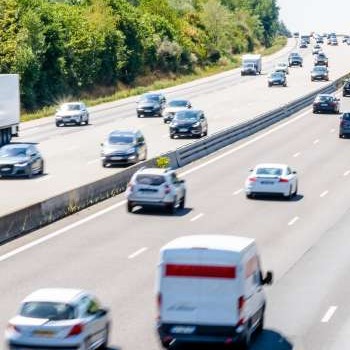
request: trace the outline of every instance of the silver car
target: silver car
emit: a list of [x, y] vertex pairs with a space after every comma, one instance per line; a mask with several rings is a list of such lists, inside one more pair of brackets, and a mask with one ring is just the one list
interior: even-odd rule
[[55, 122], [57, 127], [62, 126], [69, 124], [80, 125], [89, 125], [89, 114], [86, 107], [84, 103], [80, 102], [70, 102], [68, 103], [63, 103], [56, 112], [55, 118]]
[[25, 298], [21, 303], [18, 314], [9, 321], [5, 334], [6, 343], [9, 350], [19, 350], [26, 349], [35, 350], [43, 349], [47, 350], [52, 349], [62, 349], [91, 350], [107, 348], [110, 323], [107, 310], [101, 307], [95, 296], [82, 290], [57, 288], [58, 289], [41, 289], [36, 291]]

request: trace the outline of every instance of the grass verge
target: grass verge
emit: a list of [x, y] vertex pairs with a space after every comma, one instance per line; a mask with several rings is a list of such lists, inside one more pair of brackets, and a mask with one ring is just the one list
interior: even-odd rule
[[[116, 93], [96, 98], [91, 97], [81, 98], [89, 107], [103, 103], [110, 102], [125, 98], [132, 96], [138, 95], [151, 90], [158, 90], [163, 89], [195, 80], [201, 78], [207, 77], [236, 68], [240, 66], [240, 59], [241, 55], [236, 55], [231, 58], [231, 60], [221, 60], [218, 64], [201, 68], [196, 68], [194, 72], [186, 75], [177, 75], [173, 74], [165, 76], [153, 76], [153, 78], [147, 77], [147, 83], [144, 83], [141, 78], [138, 85], [133, 87], [127, 86], [121, 86]], [[51, 106], [49, 107], [45, 107], [35, 112], [29, 113], [22, 113], [21, 118], [21, 122], [44, 118], [53, 115], [55, 112], [56, 106]], [[266, 48], [256, 51], [265, 56], [273, 54], [282, 49], [287, 44], [287, 38], [283, 37], [278, 37], [270, 48]]]

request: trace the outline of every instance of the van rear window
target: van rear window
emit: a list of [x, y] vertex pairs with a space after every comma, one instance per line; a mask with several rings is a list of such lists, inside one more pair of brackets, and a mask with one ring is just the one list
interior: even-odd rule
[[234, 279], [236, 276], [236, 266], [217, 266], [195, 265], [185, 265], [171, 264], [167, 264], [165, 268], [165, 277], [187, 277], [210, 278], [221, 278]]

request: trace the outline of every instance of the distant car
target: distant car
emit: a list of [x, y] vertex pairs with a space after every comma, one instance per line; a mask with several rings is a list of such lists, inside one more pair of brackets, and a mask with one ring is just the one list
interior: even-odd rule
[[166, 104], [166, 105], [162, 113], [164, 123], [167, 123], [171, 121], [174, 117], [176, 113], [182, 110], [184, 110], [192, 108], [191, 102], [189, 100], [183, 99], [175, 99], [170, 101]]
[[295, 66], [299, 66], [302, 67], [303, 65], [303, 59], [300, 55], [300, 54], [296, 52], [289, 54], [288, 61], [289, 67]]
[[42, 174], [44, 173], [44, 160], [42, 156], [36, 146], [32, 144], [17, 143], [15, 144], [10, 144], [3, 146], [0, 150], [0, 177], [8, 177], [25, 176], [31, 178], [33, 175]]
[[305, 41], [301, 41], [299, 47], [299, 48], [304, 49], [302, 48], [307, 48], [308, 46], [307, 42]]
[[288, 64], [284, 63], [285, 62], [281, 62], [276, 65], [274, 70], [276, 71], [274, 72], [282, 72], [286, 74], [289, 74], [289, 69]]
[[324, 40], [322, 36], [320, 36], [316, 39], [316, 43], [319, 44], [323, 44], [324, 42]]
[[286, 76], [287, 75], [282, 72], [272, 72], [268, 77], [268, 86], [271, 87], [277, 85], [286, 87], [287, 85], [287, 81]]
[[162, 93], [152, 92], [148, 92], [150, 93], [146, 93], [141, 96], [137, 103], [137, 117], [141, 117], [148, 116], [152, 117], [155, 116], [161, 117], [164, 108], [166, 103], [166, 99], [164, 95]]
[[127, 211], [132, 212], [134, 207], [140, 206], [143, 207], [160, 207], [165, 209], [174, 214], [177, 208], [183, 209], [185, 207], [186, 195], [186, 190], [185, 181], [178, 179], [176, 172], [170, 169], [154, 168], [143, 168], [136, 172], [132, 177], [128, 185], [126, 193], [127, 201]]
[[350, 39], [350, 37], [348, 35], [344, 35], [342, 39], [342, 42], [345, 43]]
[[106, 141], [100, 145], [102, 146], [101, 152], [102, 166], [107, 167], [108, 165], [125, 164], [134, 164], [140, 161], [147, 159], [147, 147], [144, 136], [140, 130], [134, 129], [136, 130], [116, 130], [110, 133]]
[[339, 138], [349, 137], [350, 133], [350, 113], [348, 112], [345, 113], [344, 112], [340, 118], [339, 129]]
[[313, 47], [312, 54], [315, 55], [319, 54], [320, 50], [321, 50], [321, 46], [318, 44], [317, 44]]
[[335, 113], [339, 113], [340, 111], [340, 101], [338, 98], [331, 94], [320, 94], [318, 95], [317, 95], [313, 103], [313, 113], [328, 112]]
[[55, 122], [57, 127], [62, 126], [69, 124], [82, 125], [89, 125], [89, 113], [84, 103], [80, 102], [70, 102], [68, 103], [63, 103], [57, 110], [55, 117]]
[[252, 170], [245, 182], [245, 192], [248, 199], [258, 195], [278, 195], [290, 199], [298, 193], [298, 180], [296, 172], [291, 170], [289, 166], [285, 164], [278, 164], [273, 163], [269, 164], [259, 164]]
[[208, 132], [208, 124], [207, 120], [203, 111], [199, 110], [194, 110], [186, 110], [177, 112], [174, 117], [170, 124], [169, 128], [170, 138], [173, 138], [177, 136], [185, 136], [198, 137], [207, 136]]
[[328, 68], [328, 59], [326, 55], [322, 52], [321, 52], [316, 56], [314, 58], [314, 65], [317, 66], [327, 66]]
[[343, 97], [345, 97], [350, 95], [350, 80], [349, 80], [347, 81], [346, 81], [343, 87]]
[[110, 322], [107, 310], [101, 307], [99, 302], [96, 297], [89, 293], [81, 290], [58, 288], [56, 289], [41, 289], [34, 292], [25, 298], [21, 303], [18, 314], [9, 321], [5, 334], [6, 341], [10, 350], [29, 349], [92, 349], [107, 349]]
[[335, 39], [334, 37], [330, 39], [330, 45], [333, 46], [337, 46], [338, 45], [338, 41], [336, 37]]
[[315, 80], [322, 81], [329, 81], [329, 74], [328, 70], [326, 66], [314, 66], [311, 72], [311, 81], [317, 81]]

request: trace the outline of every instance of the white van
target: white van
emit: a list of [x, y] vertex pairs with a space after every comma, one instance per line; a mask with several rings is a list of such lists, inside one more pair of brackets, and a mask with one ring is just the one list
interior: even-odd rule
[[160, 262], [158, 267], [157, 294], [159, 313], [157, 326], [160, 340], [164, 348], [168, 348], [177, 342], [182, 343], [202, 342], [209, 343], [240, 344], [242, 348], [248, 348], [253, 331], [262, 330], [266, 303], [263, 285], [272, 283], [272, 273], [268, 272], [263, 279], [257, 249], [254, 239], [242, 237], [218, 235], [197, 235], [181, 237], [169, 243], [162, 248], [160, 254]]

